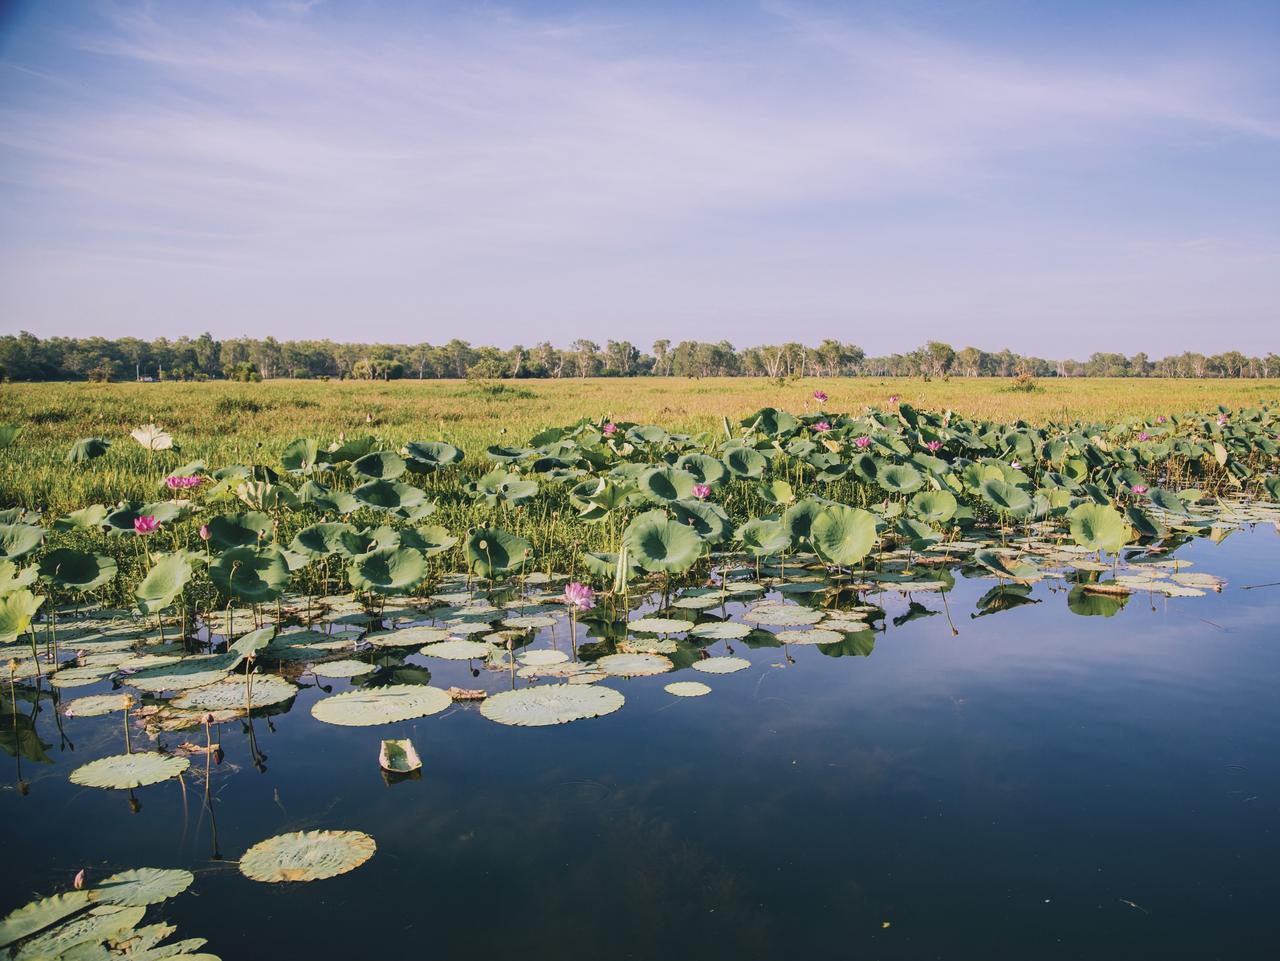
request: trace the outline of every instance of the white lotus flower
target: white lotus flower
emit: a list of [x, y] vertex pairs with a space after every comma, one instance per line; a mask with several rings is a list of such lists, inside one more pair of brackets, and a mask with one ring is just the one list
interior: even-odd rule
[[137, 428], [131, 432], [131, 437], [144, 447], [152, 451], [167, 450], [173, 448], [173, 437], [168, 433], [153, 423]]

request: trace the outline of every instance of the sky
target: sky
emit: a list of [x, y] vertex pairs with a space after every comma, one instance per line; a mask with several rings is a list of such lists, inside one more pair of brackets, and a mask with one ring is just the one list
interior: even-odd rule
[[435, 344], [457, 337], [478, 344], [665, 339], [729, 340], [738, 346], [835, 337], [876, 353], [910, 350], [928, 339], [1043, 355], [1280, 350], [1280, 2], [908, 0], [888, 2], [402, 2], [398, 0], [264, 0], [260, 2], [0, 0], [0, 333], [160, 337], [197, 333]]

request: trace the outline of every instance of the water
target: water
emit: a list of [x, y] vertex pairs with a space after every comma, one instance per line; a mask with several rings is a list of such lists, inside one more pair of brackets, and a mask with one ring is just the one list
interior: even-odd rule
[[[184, 790], [174, 781], [138, 790], [141, 811], [132, 814], [126, 793], [76, 788], [66, 780], [71, 768], [121, 747], [120, 717], [66, 721], [75, 750], [61, 749], [50, 702], [36, 719], [53, 764], [23, 763], [31, 793], [19, 796], [12, 771], [0, 799], [6, 869], [0, 876], [4, 909], [64, 887], [82, 866], [96, 879], [130, 866], [187, 867], [198, 877], [190, 892], [162, 906], [160, 915], [225, 959], [488, 956], [517, 951], [522, 958], [976, 958], [1271, 958], [1277, 955], [1280, 846], [1280, 647], [1276, 646], [1280, 588], [1239, 589], [1280, 579], [1280, 538], [1268, 527], [1185, 546], [1179, 556], [1230, 580], [1224, 593], [1169, 601], [1136, 595], [1116, 617], [1076, 617], [1046, 582], [1034, 589], [1045, 602], [973, 620], [974, 602], [993, 582], [960, 579], [948, 599], [958, 636], [941, 613], [888, 628], [869, 657], [827, 657], [814, 647], [734, 649], [752, 669], [720, 678], [679, 671], [714, 687], [711, 696], [677, 700], [661, 690], [673, 675], [606, 682], [626, 694], [626, 706], [606, 717], [553, 728], [522, 729], [493, 724], [472, 708], [381, 728], [339, 728], [315, 722], [308, 710], [321, 691], [305, 689], [287, 713], [253, 722], [265, 770], [256, 770], [240, 722], [223, 725], [226, 760], [212, 775], [216, 827], [201, 801], [203, 762], [195, 759]], [[247, 847], [278, 832], [354, 827], [377, 838], [374, 859], [346, 876], [310, 884], [265, 885], [242, 878], [233, 863]], [[387, 785], [376, 765], [379, 739], [411, 736], [424, 760], [423, 778]], [[502, 689], [506, 674], [471, 677], [465, 664], [416, 657], [439, 684]], [[938, 595], [916, 596], [928, 609], [942, 610]]]

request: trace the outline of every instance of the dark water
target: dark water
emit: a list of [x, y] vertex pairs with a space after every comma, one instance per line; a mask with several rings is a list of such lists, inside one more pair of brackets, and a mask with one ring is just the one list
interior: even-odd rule
[[[1280, 956], [1280, 587], [1240, 590], [1243, 585], [1280, 581], [1280, 536], [1263, 528], [1185, 547], [1180, 555], [1231, 581], [1223, 594], [1175, 600], [1137, 596], [1114, 618], [1075, 616], [1046, 583], [1035, 588], [1046, 602], [975, 620], [968, 615], [991, 581], [960, 581], [949, 599], [958, 637], [940, 614], [887, 629], [869, 657], [829, 657], [812, 647], [736, 651], [754, 666], [721, 678], [679, 672], [715, 688], [707, 698], [675, 699], [661, 689], [672, 675], [606, 682], [626, 693], [627, 705], [608, 717], [541, 730], [501, 727], [469, 709], [384, 728], [346, 729], [319, 724], [308, 713], [319, 692], [305, 690], [287, 714], [253, 722], [266, 771], [255, 770], [241, 724], [224, 725], [226, 760], [213, 776], [217, 837], [194, 778], [140, 789], [136, 814], [123, 793], [76, 788], [65, 777], [76, 765], [119, 749], [119, 717], [67, 721], [76, 751], [61, 751], [49, 703], [36, 722], [55, 763], [23, 766], [31, 794], [19, 796], [11, 772], [0, 800], [4, 858], [0, 895], [4, 910], [64, 887], [81, 866], [93, 877], [137, 866], [187, 867], [198, 875], [192, 890], [161, 908], [182, 937], [204, 936], [225, 960], [269, 958], [350, 959], [517, 955], [524, 959], [997, 958], [1269, 959]], [[376, 837], [378, 854], [354, 873], [309, 885], [263, 885], [240, 877], [233, 861], [251, 844], [282, 831], [355, 827]], [[385, 785], [376, 763], [379, 739], [411, 736], [425, 760], [422, 780]], [[465, 664], [430, 660], [434, 684], [502, 687], [506, 675], [469, 676]], [[942, 609], [937, 596], [919, 595], [929, 609]]]

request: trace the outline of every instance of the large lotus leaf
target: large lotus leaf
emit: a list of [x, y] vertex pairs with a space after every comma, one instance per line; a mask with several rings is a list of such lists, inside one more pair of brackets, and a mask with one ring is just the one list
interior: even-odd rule
[[377, 451], [365, 455], [352, 462], [350, 470], [357, 476], [372, 480], [382, 479], [393, 480], [403, 474], [407, 468], [405, 460], [397, 454], [389, 451]]
[[160, 903], [185, 891], [194, 882], [194, 877], [189, 871], [178, 869], [141, 868], [118, 873], [107, 878], [89, 892], [91, 899], [98, 903], [136, 907]]
[[314, 558], [321, 558], [337, 554], [346, 557], [353, 557], [366, 552], [371, 546], [369, 537], [360, 533], [353, 525], [343, 522], [316, 523], [300, 530], [290, 544], [290, 550]]
[[727, 470], [723, 462], [713, 457], [703, 454], [685, 454], [676, 461], [675, 467], [691, 474], [701, 483], [714, 487], [720, 484], [727, 475]]
[[0, 559], [16, 560], [36, 550], [44, 542], [45, 530], [38, 526], [16, 523], [0, 524]]
[[486, 698], [481, 705], [481, 714], [495, 722], [516, 726], [550, 726], [609, 714], [621, 708], [625, 702], [624, 695], [610, 688], [591, 685], [551, 684], [502, 692]]
[[724, 454], [723, 461], [729, 472], [739, 478], [757, 478], [762, 476], [768, 465], [768, 460], [760, 453], [751, 447], [735, 447]]
[[4, 597], [15, 591], [31, 586], [38, 578], [39, 572], [36, 566], [32, 565], [21, 569], [15, 562], [7, 560], [0, 560], [0, 597]]
[[481, 577], [490, 577], [519, 568], [529, 557], [533, 548], [527, 540], [495, 528], [479, 528], [471, 531], [464, 546], [470, 572]]
[[295, 510], [301, 506], [301, 502], [294, 491], [285, 485], [271, 482], [254, 480], [241, 483], [235, 487], [236, 497], [252, 510], [277, 512], [284, 508]]
[[690, 472], [669, 467], [651, 469], [642, 476], [640, 483], [640, 489], [649, 501], [659, 504], [667, 504], [678, 500], [692, 497], [693, 488], [698, 482], [696, 477]]
[[152, 566], [135, 591], [135, 598], [141, 611], [145, 614], [162, 611], [173, 603], [189, 581], [193, 573], [191, 556], [184, 550], [160, 557]]
[[72, 465], [84, 462], [104, 455], [110, 448], [111, 442], [107, 439], [96, 437], [78, 439], [69, 450], [65, 458], [65, 463]]
[[376, 439], [370, 436], [348, 439], [340, 444], [334, 443], [326, 450], [320, 452], [319, 461], [323, 463], [336, 464], [355, 460], [371, 451], [376, 443]]
[[756, 518], [752, 518], [738, 528], [734, 536], [748, 551], [757, 556], [769, 556], [785, 551], [791, 546], [791, 536], [781, 521]]
[[819, 511], [812, 521], [810, 539], [815, 552], [827, 563], [839, 566], [848, 566], [858, 563], [869, 553], [876, 540], [875, 518], [869, 512], [839, 504], [832, 504]]
[[352, 494], [360, 503], [373, 508], [385, 510], [396, 510], [418, 506], [425, 501], [425, 493], [417, 487], [389, 480], [376, 480], [355, 488]]
[[661, 445], [669, 441], [671, 437], [667, 431], [656, 425], [642, 425], [632, 427], [627, 431], [625, 436], [627, 440], [636, 445]]
[[405, 684], [350, 691], [322, 699], [314, 703], [311, 710], [314, 717], [323, 722], [344, 726], [372, 726], [403, 721], [435, 714], [445, 710], [451, 706], [452, 700], [444, 690], [423, 685]]
[[288, 701], [298, 693], [299, 688], [291, 682], [273, 674], [254, 674], [251, 685], [247, 684], [246, 678], [238, 677], [185, 691], [170, 702], [173, 707], [182, 709], [212, 711], [217, 710], [259, 709]]
[[295, 474], [308, 474], [313, 471], [319, 459], [319, 449], [318, 442], [312, 438], [300, 438], [291, 442], [284, 450], [281, 456], [281, 464], [286, 471]]
[[769, 407], [763, 409], [741, 421], [742, 426], [749, 428], [752, 432], [771, 437], [785, 436], [795, 432], [801, 426], [801, 422], [793, 415], [788, 412]]
[[823, 612], [793, 604], [766, 603], [756, 606], [743, 615], [745, 620], [759, 624], [772, 626], [793, 627], [816, 624], [823, 619]]
[[348, 566], [348, 577], [354, 590], [386, 594], [406, 593], [424, 579], [427, 573], [426, 558], [421, 552], [410, 548], [384, 548], [352, 559]]
[[681, 573], [694, 565], [704, 550], [704, 542], [690, 527], [666, 516], [662, 511], [655, 510], [638, 515], [628, 525], [623, 534], [623, 541], [632, 559], [647, 572]]
[[1076, 544], [1089, 550], [1118, 551], [1132, 538], [1133, 533], [1120, 513], [1111, 507], [1090, 503], [1078, 505], [1069, 515], [1071, 535]]
[[434, 556], [448, 550], [457, 544], [457, 539], [448, 533], [444, 527], [437, 525], [428, 525], [419, 527], [406, 529], [400, 532], [400, 546], [420, 551], [425, 557]]
[[645, 653], [619, 653], [605, 656], [595, 661], [595, 667], [611, 675], [628, 677], [649, 676], [668, 672], [674, 669], [672, 661], [662, 655]]
[[489, 644], [479, 641], [460, 639], [447, 639], [442, 641], [426, 644], [420, 651], [421, 655], [437, 657], [449, 660], [467, 660], [475, 658], [486, 658], [495, 650]]
[[812, 497], [806, 497], [791, 505], [783, 514], [781, 520], [789, 535], [792, 546], [799, 547], [809, 544], [813, 521], [827, 504]]
[[796, 498], [791, 484], [784, 480], [761, 481], [756, 488], [761, 498], [770, 504], [784, 507], [795, 502]]
[[82, 591], [90, 591], [107, 583], [117, 575], [117, 565], [114, 558], [94, 553], [66, 548], [59, 548], [45, 554], [40, 561], [39, 567], [40, 575], [49, 582], [61, 587], [67, 587]]
[[1040, 579], [1042, 575], [1039, 569], [1034, 565], [1026, 561], [1019, 561], [1013, 560], [995, 550], [976, 550], [973, 556], [976, 562], [999, 576], [1023, 582], [1032, 582]]
[[0, 948], [4, 948], [21, 939], [25, 938], [83, 910], [90, 904], [90, 893], [83, 890], [74, 890], [33, 901], [15, 910], [0, 921]]
[[410, 471], [417, 473], [428, 473], [439, 468], [461, 462], [464, 456], [463, 451], [452, 445], [441, 442], [413, 442], [406, 445], [402, 452]]
[[166, 664], [141, 670], [127, 676], [126, 681], [132, 687], [151, 693], [182, 690], [213, 684], [224, 680], [243, 660], [243, 656], [238, 654], [220, 654], [216, 655], [195, 655], [186, 657], [176, 663]]
[[242, 855], [239, 864], [241, 873], [252, 880], [269, 883], [314, 881], [334, 877], [354, 870], [372, 857], [376, 849], [375, 839], [360, 831], [310, 831], [284, 834], [257, 843]]
[[272, 518], [270, 514], [258, 511], [225, 514], [212, 517], [207, 522], [210, 546], [217, 551], [238, 547], [254, 546], [272, 530]]
[[0, 643], [11, 642], [29, 629], [33, 617], [45, 600], [44, 596], [36, 596], [26, 588], [12, 592], [0, 599]]
[[496, 506], [501, 503], [516, 505], [528, 500], [537, 494], [538, 486], [536, 481], [523, 479], [519, 474], [498, 468], [487, 473], [474, 482], [464, 485], [465, 491], [475, 499], [483, 500], [491, 506]]
[[934, 524], [944, 523], [955, 515], [958, 504], [956, 498], [951, 492], [944, 490], [936, 491], [923, 491], [912, 497], [909, 503], [911, 509], [919, 518], [927, 523]]
[[1159, 488], [1150, 491], [1149, 496], [1151, 503], [1163, 510], [1181, 516], [1188, 516], [1190, 512], [1185, 501], [1179, 496], [1169, 491]]
[[169, 524], [184, 517], [191, 512], [191, 502], [183, 500], [155, 501], [147, 504], [123, 503], [109, 513], [106, 519], [106, 524], [117, 532], [132, 535], [135, 531], [135, 521], [142, 516], [152, 516], [160, 525]]
[[631, 621], [627, 625], [628, 630], [635, 633], [662, 634], [684, 633], [690, 629], [692, 625], [689, 621], [679, 619], [648, 616]]
[[[591, 573], [600, 578], [615, 578], [618, 571], [619, 556], [615, 553], [601, 552], [583, 552], [580, 558], [585, 568]], [[637, 575], [641, 569], [632, 556], [628, 555], [626, 575], [628, 579]]]
[[904, 464], [898, 464], [885, 467], [877, 471], [876, 482], [883, 489], [891, 493], [909, 493], [919, 489], [923, 483], [923, 479], [919, 472], [912, 466]]
[[97, 530], [105, 526], [108, 510], [103, 504], [94, 504], [70, 513], [54, 521], [53, 528], [60, 531], [79, 530]]
[[1016, 517], [1023, 516], [1032, 509], [1032, 501], [1030, 495], [1024, 490], [1000, 478], [989, 477], [982, 481], [978, 489], [982, 499], [998, 512]]
[[81, 786], [125, 790], [161, 782], [182, 774], [189, 767], [189, 760], [184, 757], [166, 755], [156, 752], [139, 752], [128, 754], [104, 757], [77, 768], [70, 773], [70, 781]]
[[725, 674], [734, 673], [751, 667], [749, 660], [736, 657], [722, 656], [705, 658], [694, 662], [691, 667], [699, 672], [711, 674]]
[[269, 646], [276, 636], [277, 630], [276, 625], [269, 625], [249, 632], [240, 637], [228, 646], [227, 654], [245, 657], [255, 655]]
[[108, 715], [125, 709], [129, 695], [121, 693], [94, 695], [78, 698], [64, 704], [62, 708], [63, 715], [67, 717], [95, 717]]
[[718, 505], [694, 500], [672, 502], [669, 506], [674, 517], [694, 530], [705, 541], [711, 545], [719, 545], [730, 539], [733, 533], [732, 523], [722, 507]]
[[209, 569], [210, 578], [222, 593], [253, 604], [275, 599], [288, 587], [291, 575], [284, 554], [272, 547], [255, 549], [250, 547], [238, 547], [224, 552], [211, 563]]
[[696, 625], [689, 632], [690, 636], [711, 640], [734, 640], [743, 638], [751, 633], [751, 628], [746, 624], [730, 621], [723, 621], [719, 622], [710, 622]]

